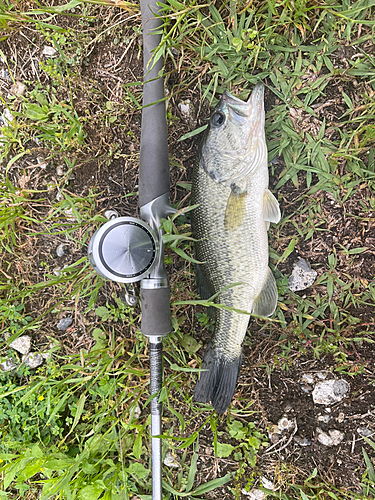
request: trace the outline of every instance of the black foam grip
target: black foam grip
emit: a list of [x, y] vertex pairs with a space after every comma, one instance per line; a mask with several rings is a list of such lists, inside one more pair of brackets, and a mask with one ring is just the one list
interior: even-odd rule
[[156, 104], [151, 104], [164, 98], [164, 79], [158, 76], [163, 67], [163, 61], [162, 57], [151, 69], [153, 61], [148, 64], [152, 56], [151, 51], [157, 47], [162, 37], [151, 33], [161, 26], [161, 20], [154, 16], [159, 10], [155, 0], [143, 0], [141, 4], [141, 9], [143, 33], [144, 75], [143, 98], [143, 106], [147, 106], [142, 109], [141, 137], [139, 179], [139, 207], [145, 205], [157, 197], [169, 192], [170, 180], [167, 135], [166, 112], [165, 100]]
[[169, 288], [149, 289], [141, 289], [142, 316], [141, 323], [141, 330], [144, 335], [149, 336], [161, 336], [166, 335], [171, 331], [170, 312], [170, 289]]

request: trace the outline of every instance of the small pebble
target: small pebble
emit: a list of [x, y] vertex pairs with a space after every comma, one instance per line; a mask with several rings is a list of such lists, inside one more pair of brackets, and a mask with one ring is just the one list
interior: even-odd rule
[[138, 419], [141, 415], [141, 408], [139, 404], [137, 404], [134, 410], [133, 417], [133, 418]]
[[43, 169], [47, 168], [48, 164], [43, 158], [39, 157], [38, 156], [37, 161], [38, 165], [37, 166], [42, 169]]
[[20, 96], [21, 96], [25, 93], [26, 89], [26, 87], [22, 82], [18, 81], [16, 81], [12, 86], [10, 89], [10, 92], [15, 95]]
[[42, 355], [38, 353], [30, 352], [24, 361], [25, 365], [31, 368], [32, 369], [34, 369], [43, 364], [44, 359]]
[[67, 318], [63, 318], [58, 322], [57, 327], [59, 330], [64, 331], [73, 323], [73, 319], [69, 317], [65, 317]]
[[291, 420], [289, 420], [285, 417], [282, 417], [278, 422], [277, 426], [280, 431], [287, 431], [295, 428], [295, 422]]
[[328, 423], [331, 417], [329, 416], [331, 415], [319, 415], [317, 418], [318, 421], [321, 422]]
[[317, 275], [316, 271], [312, 270], [310, 264], [305, 259], [301, 258], [294, 266], [293, 270], [288, 282], [288, 288], [294, 292], [303, 290], [309, 288], [313, 284], [315, 280]]
[[343, 422], [345, 418], [345, 414], [341, 412], [340, 414], [339, 412], [339, 414], [336, 420], [337, 420], [338, 423], [342, 423]]
[[44, 46], [42, 54], [49, 57], [53, 57], [57, 55], [57, 51], [54, 47], [48, 46]]
[[258, 489], [253, 489], [250, 491], [245, 490], [244, 488], [241, 490], [243, 494], [249, 497], [249, 500], [263, 500], [266, 498], [266, 494], [260, 490]]
[[9, 72], [5, 69], [1, 69], [1, 78], [5, 80], [7, 80], [9, 77]]
[[29, 336], [25, 335], [20, 337], [19, 337], [12, 342], [10, 343], [10, 347], [24, 355], [28, 354], [30, 350], [31, 346], [31, 339]]
[[180, 465], [175, 459], [170, 451], [169, 450], [166, 454], [164, 461], [164, 465], [171, 468], [178, 468]]
[[273, 482], [268, 479], [267, 478], [262, 476], [260, 479], [263, 487], [270, 490], [274, 490], [274, 486]]
[[316, 431], [318, 434], [318, 441], [325, 446], [336, 446], [340, 444], [344, 437], [344, 433], [341, 432], [337, 430], [329, 430], [328, 434], [324, 432], [319, 428], [317, 428]]
[[359, 428], [358, 427], [357, 432], [360, 436], [366, 437], [370, 437], [373, 433], [374, 432], [367, 428]]
[[178, 104], [178, 107], [180, 111], [182, 116], [187, 119], [191, 119], [192, 115], [192, 110], [193, 112], [194, 108], [191, 103], [190, 99], [186, 99], [188, 100], [183, 101]]
[[118, 212], [114, 210], [106, 210], [104, 214], [105, 218], [109, 220], [111, 220], [115, 218], [118, 218], [119, 216]]
[[1, 119], [5, 126], [8, 126], [10, 122], [11, 122], [15, 119], [14, 118], [11, 112], [8, 108], [5, 108], [4, 111], [3, 116], [2, 114]]
[[298, 436], [294, 436], [294, 440], [299, 446], [304, 447], [309, 446], [311, 445], [311, 441], [306, 438], [302, 438]]
[[58, 257], [61, 257], [67, 254], [68, 245], [64, 244], [60, 244], [56, 249], [56, 253]]
[[59, 176], [63, 176], [65, 174], [64, 169], [62, 166], [57, 166], [56, 170], [56, 174]]
[[350, 388], [349, 384], [344, 380], [330, 380], [317, 383], [312, 393], [313, 400], [315, 404], [330, 405], [334, 403], [339, 402], [345, 397], [348, 392]]
[[17, 366], [13, 361], [12, 359], [6, 359], [4, 362], [0, 363], [0, 368], [3, 372], [7, 372], [14, 371], [17, 367]]
[[301, 382], [307, 384], [312, 385], [314, 383], [314, 379], [313, 375], [309, 374], [303, 374], [301, 378]]

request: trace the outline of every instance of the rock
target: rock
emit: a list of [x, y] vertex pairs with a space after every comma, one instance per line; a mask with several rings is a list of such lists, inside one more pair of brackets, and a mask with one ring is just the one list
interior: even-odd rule
[[350, 388], [349, 384], [344, 380], [329, 380], [317, 383], [312, 393], [313, 400], [315, 404], [330, 405], [334, 403], [339, 402], [345, 397]]
[[274, 486], [273, 482], [269, 480], [265, 477], [262, 476], [260, 479], [263, 487], [270, 490], [274, 490]]
[[64, 244], [60, 244], [56, 249], [56, 253], [58, 257], [61, 257], [67, 254], [68, 245]]
[[25, 93], [26, 89], [26, 87], [22, 82], [18, 81], [16, 81], [12, 86], [10, 89], [10, 92], [15, 95], [20, 96], [21, 96]]
[[180, 465], [175, 459], [170, 451], [169, 450], [166, 454], [164, 461], [164, 465], [171, 468], [178, 468]]
[[10, 347], [24, 355], [28, 354], [30, 350], [31, 346], [31, 339], [29, 336], [25, 335], [20, 337], [19, 337], [12, 342], [10, 343]]
[[331, 417], [329, 416], [331, 415], [319, 415], [317, 418], [318, 421], [321, 422], [328, 423]]
[[42, 355], [38, 353], [30, 352], [24, 361], [25, 365], [31, 368], [32, 369], [34, 369], [43, 364], [44, 360], [43, 356]]
[[191, 120], [193, 116], [194, 107], [191, 103], [190, 99], [185, 99], [187, 100], [183, 101], [178, 104], [178, 109], [180, 110], [182, 117], [188, 120]]
[[263, 500], [266, 498], [266, 494], [260, 490], [258, 489], [253, 489], [250, 491], [248, 491], [243, 488], [242, 490], [241, 490], [243, 494], [249, 497], [249, 500]]
[[37, 165], [38, 167], [43, 169], [47, 168], [48, 164], [43, 158], [39, 157], [37, 159], [38, 165]]
[[342, 423], [343, 422], [345, 418], [345, 414], [341, 412], [340, 414], [339, 412], [339, 414], [336, 420], [337, 420], [338, 423]]
[[358, 434], [363, 437], [369, 437], [373, 435], [373, 431], [367, 428], [358, 428], [357, 431]]
[[42, 54], [49, 57], [55, 57], [57, 54], [57, 50], [53, 47], [44, 45]]
[[63, 176], [65, 173], [64, 168], [61, 166], [57, 166], [56, 170], [56, 174], [59, 176]]
[[17, 366], [13, 361], [13, 360], [9, 358], [4, 361], [5, 362], [0, 363], [0, 368], [3, 372], [7, 372], [14, 371], [17, 367]]
[[8, 77], [10, 76], [8, 70], [6, 69], [1, 69], [1, 78], [5, 80], [11, 79]]
[[141, 415], [141, 411], [142, 411], [140, 406], [141, 405], [137, 404], [134, 410], [133, 417], [133, 418], [138, 419]]
[[64, 331], [73, 323], [73, 319], [69, 317], [65, 317], [67, 318], [63, 318], [58, 322], [57, 327], [59, 330]]
[[14, 119], [14, 118], [11, 112], [8, 108], [5, 108], [4, 112], [1, 116], [0, 119], [2, 123], [6, 126], [8, 126]]
[[293, 420], [289, 420], [285, 417], [282, 417], [278, 422], [277, 426], [278, 428], [281, 432], [290, 430], [295, 428], [295, 423]]
[[308, 288], [313, 284], [315, 280], [317, 275], [316, 271], [312, 270], [310, 265], [304, 258], [300, 258], [298, 262], [294, 264], [294, 268], [288, 282], [288, 287], [292, 292], [304, 290]]
[[305, 373], [307, 374], [303, 374], [301, 378], [301, 382], [307, 384], [311, 385], [314, 384], [314, 378], [312, 374], [311, 374]]
[[344, 437], [344, 433], [338, 430], [329, 430], [328, 434], [324, 432], [319, 428], [316, 429], [316, 430], [318, 434], [318, 441], [325, 446], [336, 446], [340, 444]]
[[306, 438], [302, 438], [299, 436], [294, 436], [294, 440], [299, 446], [304, 447], [309, 446], [311, 445], [311, 441]]
[[109, 220], [111, 220], [115, 218], [118, 218], [119, 216], [118, 212], [114, 210], [106, 210], [104, 214], [105, 218]]

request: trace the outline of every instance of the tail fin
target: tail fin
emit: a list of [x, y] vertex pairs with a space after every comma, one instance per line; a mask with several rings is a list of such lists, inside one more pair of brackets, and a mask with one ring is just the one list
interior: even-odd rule
[[218, 413], [223, 414], [229, 406], [235, 391], [237, 381], [241, 366], [242, 358], [242, 354], [233, 360], [229, 360], [222, 356], [220, 352], [209, 343], [206, 351], [202, 365], [202, 371], [194, 391], [194, 397], [196, 401], [204, 403], [211, 401], [214, 408]]

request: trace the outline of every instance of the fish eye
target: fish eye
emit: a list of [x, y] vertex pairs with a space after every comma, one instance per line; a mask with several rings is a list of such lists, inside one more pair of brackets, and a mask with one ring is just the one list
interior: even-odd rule
[[214, 127], [219, 127], [223, 125], [225, 120], [225, 116], [222, 112], [218, 111], [214, 113], [211, 118], [211, 125]]

